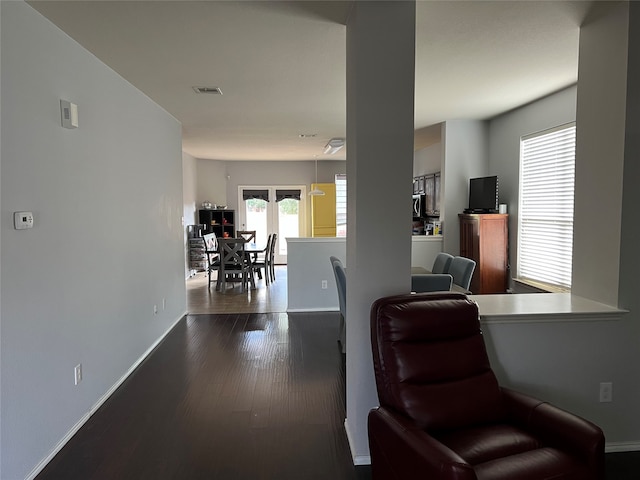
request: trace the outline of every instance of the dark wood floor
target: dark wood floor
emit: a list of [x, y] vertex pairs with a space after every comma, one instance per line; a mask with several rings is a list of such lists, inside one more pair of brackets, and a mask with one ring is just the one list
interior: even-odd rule
[[[345, 381], [343, 358], [337, 342], [339, 318], [337, 313], [289, 314], [283, 313], [223, 313], [190, 315], [178, 323], [161, 344], [90, 419], [38, 476], [37, 480], [215, 479], [220, 480], [371, 480], [370, 468], [353, 466], [343, 424], [345, 413], [344, 395]], [[607, 480], [640, 480], [640, 452], [607, 454]], [[196, 279], [190, 286], [190, 310], [198, 308], [226, 311], [233, 296], [227, 294], [223, 301], [208, 290], [206, 282]], [[240, 308], [262, 309], [267, 312], [276, 304], [286, 303], [286, 289], [270, 288], [264, 300], [252, 293], [259, 302], [237, 295]], [[209, 303], [202, 307], [202, 297]]]
[[339, 321], [336, 313], [304, 314], [248, 313], [243, 314], [191, 315], [180, 322], [153, 353], [114, 394], [38, 476], [38, 480], [137, 479], [222, 479], [226, 480], [289, 479], [319, 479], [354, 480], [367, 474], [366, 469], [357, 472], [352, 464], [344, 428], [344, 366], [337, 339]]

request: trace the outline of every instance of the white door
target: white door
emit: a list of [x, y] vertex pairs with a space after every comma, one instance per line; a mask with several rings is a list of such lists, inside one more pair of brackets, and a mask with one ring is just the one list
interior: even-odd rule
[[238, 195], [239, 215], [238, 230], [256, 230], [256, 244], [266, 244], [268, 233], [277, 233], [277, 239], [274, 258], [276, 264], [287, 264], [287, 245], [286, 238], [296, 238], [304, 234], [306, 203], [306, 186], [239, 186]]

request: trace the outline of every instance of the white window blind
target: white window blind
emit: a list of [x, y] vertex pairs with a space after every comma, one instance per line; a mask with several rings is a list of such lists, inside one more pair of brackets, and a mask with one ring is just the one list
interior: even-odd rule
[[521, 138], [520, 193], [518, 249], [518, 278], [533, 281], [567, 290], [571, 288], [573, 228], [575, 170], [575, 151], [576, 131], [575, 124], [570, 124]]
[[336, 194], [336, 236], [341, 237], [346, 237], [347, 215], [347, 193], [346, 174], [335, 174]]

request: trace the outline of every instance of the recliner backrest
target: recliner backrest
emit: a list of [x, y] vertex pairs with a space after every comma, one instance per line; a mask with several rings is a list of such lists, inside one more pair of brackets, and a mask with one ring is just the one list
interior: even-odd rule
[[421, 427], [432, 431], [452, 429], [497, 421], [502, 417], [501, 391], [490, 365], [480, 327], [477, 305], [461, 293], [423, 293], [380, 298], [371, 307], [371, 334], [375, 376], [380, 404], [407, 415]]

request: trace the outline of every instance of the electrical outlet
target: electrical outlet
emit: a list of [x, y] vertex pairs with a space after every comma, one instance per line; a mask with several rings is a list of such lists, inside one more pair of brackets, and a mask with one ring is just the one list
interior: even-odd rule
[[322, 280], [321, 283], [321, 288], [323, 289], [327, 289], [328, 287], [328, 285], [327, 280]]
[[157, 315], [158, 313], [158, 309], [157, 305], [154, 305], [153, 307], [153, 311], [154, 315]]
[[613, 393], [613, 389], [612, 382], [601, 382], [600, 385], [599, 402], [612, 402]]
[[82, 364], [78, 364], [78, 365], [74, 367], [74, 384], [77, 385], [82, 381]]

